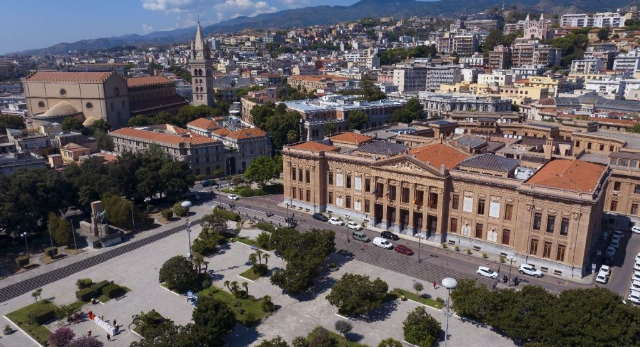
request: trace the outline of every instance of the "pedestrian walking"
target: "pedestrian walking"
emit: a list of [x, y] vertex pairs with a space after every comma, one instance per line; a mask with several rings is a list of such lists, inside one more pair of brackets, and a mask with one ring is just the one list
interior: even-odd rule
[[115, 318], [113, 321], [113, 325], [116, 326], [117, 326], [117, 323]]
[[89, 338], [90, 337], [92, 336], [92, 331], [90, 330], [89, 329], [87, 334]]
[[109, 343], [111, 341], [111, 337], [109, 333], [108, 332], [106, 336], [108, 341]]
[[433, 287], [435, 290], [437, 286], [437, 282], [435, 280], [433, 283]]

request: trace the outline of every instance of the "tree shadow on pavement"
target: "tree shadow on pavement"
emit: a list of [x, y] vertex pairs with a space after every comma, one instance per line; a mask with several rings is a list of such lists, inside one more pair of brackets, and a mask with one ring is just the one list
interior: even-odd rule
[[245, 327], [240, 324], [236, 324], [234, 331], [224, 339], [226, 343], [226, 345], [231, 347], [236, 346], [249, 346], [263, 336], [259, 332], [254, 329]]
[[383, 321], [389, 318], [394, 310], [395, 311], [398, 305], [398, 300], [393, 300], [384, 303], [380, 308], [372, 310], [369, 312], [361, 316], [355, 317], [352, 319], [359, 320], [365, 322], [370, 323], [378, 321]]
[[352, 332], [348, 332], [350, 333], [346, 334], [346, 339], [352, 342], [358, 342], [360, 341], [365, 337], [361, 334]]
[[323, 273], [314, 281], [314, 285], [308, 290], [306, 292], [294, 297], [296, 299], [301, 302], [314, 300], [317, 296], [323, 293], [332, 287], [337, 281], [336, 279], [329, 276], [327, 272], [323, 271]]

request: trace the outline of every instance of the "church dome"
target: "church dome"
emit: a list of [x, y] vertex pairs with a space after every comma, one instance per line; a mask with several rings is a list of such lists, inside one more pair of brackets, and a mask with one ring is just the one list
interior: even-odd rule
[[88, 117], [83, 123], [83, 126], [89, 126], [93, 125], [94, 122], [98, 120], [98, 118], [91, 116], [92, 117]]
[[54, 117], [63, 117], [76, 115], [79, 113], [69, 102], [63, 101], [55, 105], [44, 113], [39, 116], [45, 118]]

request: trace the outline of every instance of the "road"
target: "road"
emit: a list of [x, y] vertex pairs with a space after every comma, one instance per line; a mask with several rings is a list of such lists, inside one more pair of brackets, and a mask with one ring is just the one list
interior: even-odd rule
[[[627, 231], [621, 240], [619, 249], [617, 251], [612, 264], [612, 272], [609, 281], [602, 286], [611, 290], [619, 293], [626, 298], [629, 293], [631, 278], [634, 271], [633, 269], [636, 255], [640, 250], [640, 235], [631, 233], [630, 231]], [[603, 252], [606, 248], [607, 243], [602, 244]]]
[[[477, 266], [487, 266], [503, 274], [509, 274], [509, 265], [495, 262], [447, 249], [422, 244], [418, 248], [418, 242], [404, 239], [395, 242], [411, 248], [416, 254], [412, 256], [402, 255], [390, 250], [386, 250], [356, 241], [346, 242], [347, 236], [347, 228], [333, 225], [312, 219], [311, 215], [296, 210], [295, 216], [299, 223], [298, 229], [318, 228], [329, 229], [336, 232], [336, 249], [346, 249], [353, 253], [358, 260], [380, 267], [392, 270], [430, 282], [440, 282], [444, 277], [467, 278], [475, 278], [491, 287], [495, 281], [476, 275]], [[269, 218], [272, 222], [284, 224], [284, 220], [287, 214], [287, 209], [276, 205], [284, 200], [281, 194], [261, 197], [241, 198], [233, 203], [237, 206], [235, 210], [245, 216], [260, 219], [266, 219], [266, 212], [275, 214]], [[591, 285], [581, 284], [550, 276], [535, 278], [517, 273], [517, 264], [512, 270], [513, 276], [518, 276], [524, 284], [540, 285], [551, 292], [558, 293], [564, 290], [591, 287]], [[208, 203], [229, 203], [230, 201], [225, 193], [220, 193]], [[370, 238], [380, 235], [375, 231], [363, 230]], [[418, 263], [418, 250], [420, 250], [421, 263]], [[205, 191], [200, 187], [197, 191]], [[207, 193], [204, 198], [209, 198]]]

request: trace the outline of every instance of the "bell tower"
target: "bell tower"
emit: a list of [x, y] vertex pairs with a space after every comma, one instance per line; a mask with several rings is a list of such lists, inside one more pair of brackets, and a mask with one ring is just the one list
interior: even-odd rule
[[191, 48], [190, 67], [192, 78], [192, 95], [193, 99], [192, 103], [194, 106], [205, 105], [213, 107], [215, 103], [213, 88], [213, 66], [210, 55], [210, 50], [203, 36], [200, 24], [198, 21], [195, 40], [191, 42]]

